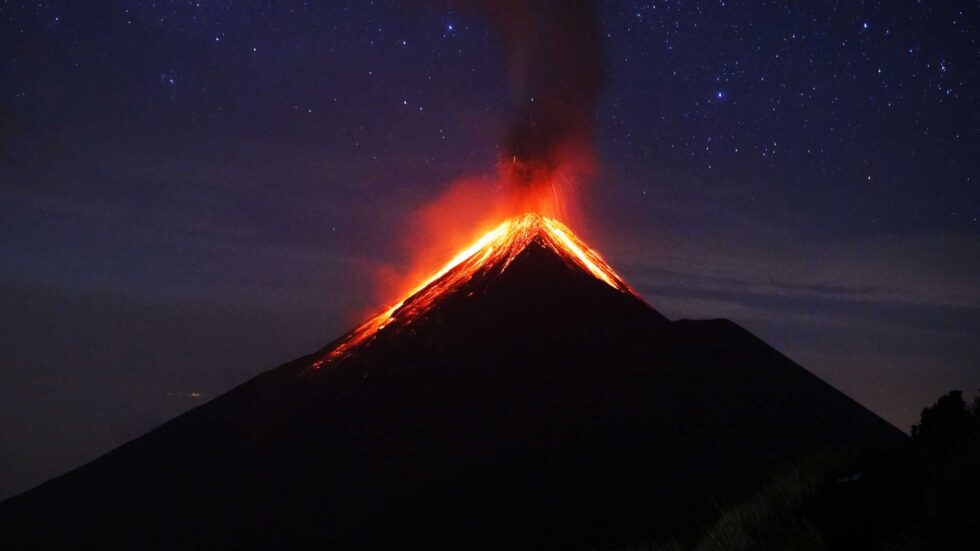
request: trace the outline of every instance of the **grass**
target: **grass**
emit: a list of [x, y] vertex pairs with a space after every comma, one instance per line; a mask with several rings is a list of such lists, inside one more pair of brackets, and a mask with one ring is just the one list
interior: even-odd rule
[[758, 492], [746, 500], [728, 507], [718, 506], [720, 516], [705, 532], [699, 542], [690, 547], [674, 542], [648, 542], [631, 547], [632, 551], [812, 551], [822, 551], [828, 549], [818, 529], [799, 514], [805, 503], [842, 477], [852, 474], [848, 472], [856, 459], [848, 454], [835, 454], [815, 457], [802, 462], [772, 480]]

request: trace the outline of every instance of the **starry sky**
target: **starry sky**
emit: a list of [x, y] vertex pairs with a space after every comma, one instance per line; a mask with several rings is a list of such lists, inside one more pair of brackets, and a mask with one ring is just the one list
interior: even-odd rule
[[[506, 53], [491, 25], [454, 1], [168, 1], [30, 2], [0, 1], [0, 332], [0, 498], [21, 491], [94, 457], [256, 374], [320, 347], [351, 327], [379, 299], [373, 274], [405, 265], [411, 254], [398, 237], [409, 217], [461, 178], [493, 172], [510, 111]], [[980, 389], [980, 111], [978, 77], [980, 6], [974, 1], [608, 1], [597, 4], [607, 82], [594, 115], [598, 168], [581, 201], [588, 227], [575, 228], [662, 313], [674, 319], [728, 317], [906, 431], [922, 408], [950, 389]]]

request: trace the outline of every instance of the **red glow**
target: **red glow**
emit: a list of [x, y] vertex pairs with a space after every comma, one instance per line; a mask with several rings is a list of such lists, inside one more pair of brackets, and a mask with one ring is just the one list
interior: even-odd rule
[[491, 269], [503, 271], [526, 246], [535, 240], [554, 251], [569, 264], [577, 267], [621, 292], [635, 294], [621, 278], [593, 251], [560, 221], [579, 220], [577, 183], [594, 171], [594, 156], [585, 145], [566, 142], [560, 150], [551, 151], [546, 159], [501, 158], [498, 164], [499, 172], [495, 177], [471, 178], [456, 182], [443, 194], [411, 217], [404, 243], [413, 255], [410, 269], [400, 271], [405, 277], [393, 277], [394, 271], [386, 271], [383, 288], [390, 306], [371, 316], [312, 365], [318, 367], [348, 356], [393, 324], [409, 325], [430, 310], [438, 298], [469, 281], [476, 274]]

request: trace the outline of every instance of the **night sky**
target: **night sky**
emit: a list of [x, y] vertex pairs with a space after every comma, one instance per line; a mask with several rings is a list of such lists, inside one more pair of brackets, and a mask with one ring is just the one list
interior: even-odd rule
[[[491, 25], [456, 3], [412, 1], [103, 1], [95, 2], [0, 2], [0, 481], [0, 499], [76, 466], [264, 370], [317, 349], [341, 334], [379, 301], [377, 273], [396, 273], [412, 260], [401, 236], [410, 217], [461, 178], [493, 173], [512, 106], [509, 99], [507, 55]], [[671, 319], [729, 317], [905, 431], [922, 408], [953, 387], [972, 393], [980, 387], [980, 77], [980, 10], [976, 1], [665, 1], [602, 1], [598, 10], [607, 80], [595, 117], [598, 167], [580, 205], [588, 223], [577, 229], [654, 306]]]

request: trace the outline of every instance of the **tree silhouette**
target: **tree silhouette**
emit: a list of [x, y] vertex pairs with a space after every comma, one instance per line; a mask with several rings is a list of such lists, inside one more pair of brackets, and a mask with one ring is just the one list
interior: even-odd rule
[[932, 406], [924, 408], [921, 415], [920, 423], [912, 426], [911, 434], [915, 443], [929, 454], [940, 453], [947, 450], [963, 436], [970, 425], [973, 417], [971, 410], [976, 410], [980, 397], [975, 402], [972, 408], [968, 409], [967, 405], [963, 398], [962, 391], [954, 390], [943, 396]]

